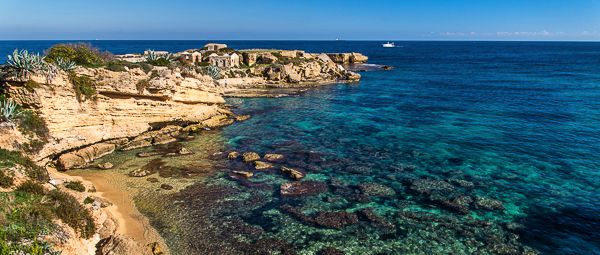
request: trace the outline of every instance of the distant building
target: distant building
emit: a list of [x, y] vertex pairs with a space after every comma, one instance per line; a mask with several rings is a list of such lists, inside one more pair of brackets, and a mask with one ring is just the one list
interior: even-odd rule
[[190, 63], [198, 63], [202, 61], [202, 53], [201, 53], [197, 51], [190, 52], [186, 51], [179, 54], [182, 59]]
[[220, 49], [226, 48], [228, 47], [227, 44], [223, 44], [209, 43], [204, 46], [205, 49], [209, 51], [218, 51]]
[[238, 54], [234, 53], [230, 55], [230, 54], [219, 55], [215, 53], [214, 53], [209, 56], [209, 58], [210, 64], [219, 67], [224, 68], [239, 67], [240, 65], [240, 58]]

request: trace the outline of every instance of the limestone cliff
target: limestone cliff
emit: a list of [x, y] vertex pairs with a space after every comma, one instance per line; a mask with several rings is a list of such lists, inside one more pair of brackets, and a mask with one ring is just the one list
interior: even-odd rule
[[[5, 84], [9, 95], [19, 104], [32, 109], [45, 121], [50, 135], [49, 142], [39, 152], [32, 156], [38, 160], [57, 155], [65, 151], [112, 139], [134, 137], [153, 128], [160, 123], [177, 122], [195, 123], [223, 113], [222, 105], [225, 101], [219, 94], [218, 90], [212, 83], [193, 78], [183, 78], [178, 72], [167, 69], [159, 70], [151, 80], [150, 73], [145, 73], [140, 69], [135, 69], [124, 72], [114, 72], [101, 68], [91, 69], [79, 68], [75, 71], [79, 75], [87, 75], [95, 81], [97, 93], [93, 99], [79, 100], [73, 85], [66, 72], [61, 72], [49, 83], [42, 76], [34, 76], [30, 78], [41, 85], [32, 90], [23, 86], [20, 82], [8, 80]], [[146, 87], [140, 87], [139, 83], [147, 83]]]

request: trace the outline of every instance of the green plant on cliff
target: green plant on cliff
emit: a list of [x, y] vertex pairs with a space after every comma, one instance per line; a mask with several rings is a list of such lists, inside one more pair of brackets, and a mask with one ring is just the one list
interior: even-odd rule
[[84, 101], [88, 99], [94, 99], [96, 94], [96, 83], [88, 76], [82, 75], [78, 75], [72, 72], [69, 74], [69, 78], [74, 87], [78, 101]]
[[214, 65], [210, 65], [208, 68], [208, 75], [214, 79], [215, 80], [217, 80], [221, 78], [221, 76], [220, 71], [221, 71], [219, 67]]
[[71, 181], [69, 182], [65, 182], [64, 185], [67, 188], [76, 191], [81, 192], [85, 192], [86, 188], [85, 187], [81, 181]]
[[39, 186], [32, 190], [28, 187], [14, 192], [4, 193], [0, 193], [0, 254], [4, 255], [23, 254], [40, 255], [61, 253], [54, 251], [48, 243], [43, 240], [43, 236], [51, 232], [56, 227], [52, 222], [53, 214], [51, 210], [46, 206], [42, 202], [44, 195], [39, 193]]
[[168, 53], [164, 54], [160, 54], [153, 50], [147, 50], [146, 58], [146, 62], [149, 64], [156, 66], [167, 66], [172, 62], [173, 58], [172, 54]]
[[0, 115], [1, 120], [7, 122], [11, 122], [18, 116], [22, 113], [18, 106], [15, 102], [10, 99], [8, 99], [4, 98], [0, 103], [0, 109], [1, 117]]
[[112, 59], [112, 54], [106, 52], [102, 52], [98, 49], [86, 43], [75, 43], [73, 44], [58, 44], [53, 46], [46, 51], [46, 55], [45, 60], [50, 63], [57, 63], [57, 61], [69, 61], [73, 62], [78, 65], [86, 67], [99, 67], [103, 65]]
[[53, 190], [48, 193], [49, 201], [55, 215], [65, 223], [73, 228], [84, 238], [90, 238], [95, 233], [96, 227], [90, 212], [85, 208], [73, 197], [67, 193], [57, 190]]
[[39, 181], [45, 181], [49, 180], [47, 171], [30, 160], [17, 151], [11, 151], [3, 149], [0, 149], [0, 169], [7, 169], [17, 165], [23, 166], [28, 177], [34, 180]]
[[16, 76], [20, 79], [27, 79], [32, 74], [41, 71], [45, 63], [40, 55], [31, 53], [26, 50], [22, 50], [20, 51], [15, 49], [12, 54], [13, 55], [8, 55], [7, 65]]
[[61, 57], [56, 57], [54, 60], [54, 64], [59, 68], [64, 71], [70, 71], [74, 70], [77, 66], [78, 65], [74, 61], [70, 59], [66, 59]]

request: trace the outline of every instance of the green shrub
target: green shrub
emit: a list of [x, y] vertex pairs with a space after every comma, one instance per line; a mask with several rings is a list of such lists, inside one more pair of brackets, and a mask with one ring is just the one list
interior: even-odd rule
[[94, 202], [94, 201], [95, 200], [90, 197], [86, 197], [84, 200], [84, 204], [90, 204]]
[[75, 181], [71, 182], [65, 182], [64, 186], [72, 190], [80, 192], [85, 192], [86, 188], [85, 187], [82, 183], [81, 181]]
[[111, 62], [107, 64], [106, 69], [111, 70], [109, 71], [120, 72], [126, 72], [127, 70], [123, 64], [118, 62]]
[[0, 187], [5, 188], [9, 188], [13, 185], [14, 181], [14, 178], [8, 173], [7, 173], [6, 169], [0, 169]]
[[148, 61], [147, 63], [154, 66], [170, 66], [168, 65], [172, 62], [167, 59], [163, 58], [157, 58], [159, 59]]
[[75, 62], [78, 66], [79, 65], [86, 67], [97, 67], [101, 66], [112, 58], [111, 54], [107, 52], [102, 52], [89, 44], [83, 43], [77, 43], [73, 44], [58, 44], [53, 46], [47, 50], [47, 55], [45, 59], [47, 62], [54, 63], [59, 59]]
[[0, 224], [0, 254], [30, 254], [34, 255], [51, 254], [60, 254], [52, 250], [49, 244], [41, 240], [39, 236], [50, 233], [54, 226], [52, 222], [53, 214], [52, 210], [41, 202], [42, 196], [37, 194], [22, 192], [15, 192], [13, 193], [0, 193]]
[[151, 65], [147, 63], [138, 63], [137, 65], [146, 73], [151, 72], [153, 68], [152, 65]]
[[208, 62], [197, 62], [196, 65], [200, 67], [207, 67], [211, 64]]
[[35, 81], [30, 79], [31, 80], [26, 81], [23, 85], [28, 91], [34, 91], [35, 89], [40, 87], [40, 85], [39, 83]]
[[35, 135], [41, 139], [47, 139], [49, 136], [49, 131], [44, 120], [37, 114], [31, 110], [24, 110], [20, 115], [18, 119], [19, 125], [18, 127], [21, 132], [26, 135], [31, 136]]
[[83, 75], [80, 76], [74, 73], [70, 73], [69, 77], [74, 87], [78, 101], [84, 101], [88, 99], [94, 99], [96, 94], [95, 88], [96, 84], [90, 77]]
[[16, 165], [20, 165], [25, 167], [26, 172], [27, 176], [34, 180], [41, 181], [45, 181], [49, 180], [47, 171], [30, 160], [24, 157], [20, 152], [14, 151], [9, 151], [4, 149], [0, 149], [0, 169], [4, 169], [9, 168]]
[[43, 186], [40, 184], [39, 183], [29, 180], [19, 185], [21, 186], [17, 187], [16, 191], [22, 192], [39, 195], [43, 195], [45, 194], [45, 190]]
[[93, 219], [89, 211], [80, 204], [78, 202], [74, 197], [64, 192], [57, 190], [53, 190], [48, 193], [48, 196], [53, 204], [52, 206], [54, 214], [65, 223], [74, 229], [79, 232], [80, 236], [87, 239], [93, 235], [96, 229]]

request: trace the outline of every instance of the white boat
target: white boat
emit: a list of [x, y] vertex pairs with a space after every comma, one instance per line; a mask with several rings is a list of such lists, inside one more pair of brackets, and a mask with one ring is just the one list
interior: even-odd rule
[[393, 48], [395, 47], [395, 43], [393, 42], [389, 43], [391, 42], [388, 42], [381, 45], [385, 48]]

